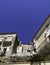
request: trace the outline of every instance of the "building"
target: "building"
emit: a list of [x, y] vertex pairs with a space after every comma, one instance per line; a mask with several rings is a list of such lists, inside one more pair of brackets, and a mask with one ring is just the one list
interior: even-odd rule
[[[32, 39], [30, 44], [29, 45], [27, 44], [23, 44], [20, 40], [19, 38], [18, 40], [18, 36], [17, 33], [0, 33], [0, 61], [5, 62], [10, 62], [8, 63], [13, 62], [18, 62], [19, 63], [26, 62], [28, 58], [34, 54], [49, 54], [50, 53], [50, 14], [41, 26], [40, 28], [36, 33]], [[47, 56], [49, 57], [50, 55]]]
[[32, 46], [32, 51], [34, 51], [36, 53], [41, 53], [39, 54], [43, 53], [42, 54], [44, 53], [45, 54], [50, 52], [50, 15], [49, 15], [44, 22], [39, 29], [35, 34], [31, 42]]
[[12, 53], [16, 53], [16, 49], [19, 44], [18, 42], [18, 38], [16, 33], [0, 33], [0, 55], [1, 53], [7, 55], [11, 55]]
[[19, 38], [18, 40], [18, 35], [15, 33], [0, 33], [0, 56], [12, 56], [21, 57], [32, 56], [33, 55], [32, 52], [32, 45], [30, 44], [23, 44], [20, 40]]
[[32, 54], [32, 50], [31, 52], [32, 46], [33, 45], [23, 44], [19, 44], [21, 45], [17, 46], [17, 55], [20, 56], [31, 56]]
[[[22, 44], [23, 43], [19, 40], [21, 39], [18, 39], [18, 37], [17, 33], [0, 33], [0, 61], [3, 62], [13, 62], [14, 61], [19, 62], [20, 61], [21, 62], [26, 61], [26, 57], [29, 56], [31, 56], [32, 55], [31, 50], [32, 45]], [[22, 60], [21, 61], [21, 59], [22, 59]]]
[[[40, 28], [36, 33], [32, 39], [30, 44], [29, 45], [27, 44], [23, 44], [20, 40], [19, 38], [18, 40], [18, 36], [17, 33], [0, 33], [0, 58], [2, 56], [3, 57], [4, 55], [3, 61], [8, 62], [25, 62], [27, 59], [28, 58], [34, 54], [46, 54], [50, 53], [50, 14], [41, 26]], [[1, 58], [0, 60], [1, 62]]]

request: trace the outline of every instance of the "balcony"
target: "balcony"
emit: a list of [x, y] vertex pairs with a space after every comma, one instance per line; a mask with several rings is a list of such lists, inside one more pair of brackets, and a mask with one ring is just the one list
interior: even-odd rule
[[37, 53], [49, 53], [50, 51], [50, 35], [38, 46], [37, 51]]

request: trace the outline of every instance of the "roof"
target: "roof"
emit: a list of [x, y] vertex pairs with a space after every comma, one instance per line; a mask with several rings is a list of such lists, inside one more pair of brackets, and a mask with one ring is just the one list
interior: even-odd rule
[[46, 22], [50, 16], [49, 14], [48, 16], [40, 27], [33, 37], [31, 43], [33, 40], [41, 29], [42, 27]]
[[17, 34], [17, 32], [6, 32], [4, 33], [0, 33], [0, 35], [5, 35], [8, 34], [6, 35], [11, 34]]
[[6, 41], [11, 41], [13, 38], [17, 36], [16, 32], [12, 32], [8, 33], [0, 33], [0, 40], [1, 42], [4, 38]]

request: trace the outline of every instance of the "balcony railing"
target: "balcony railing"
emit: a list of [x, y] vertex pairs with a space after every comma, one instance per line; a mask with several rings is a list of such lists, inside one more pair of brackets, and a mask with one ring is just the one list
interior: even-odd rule
[[40, 51], [42, 48], [43, 50], [46, 45], [47, 47], [47, 45], [50, 41], [49, 39], [47, 42], [47, 38], [38, 46], [37, 50]]

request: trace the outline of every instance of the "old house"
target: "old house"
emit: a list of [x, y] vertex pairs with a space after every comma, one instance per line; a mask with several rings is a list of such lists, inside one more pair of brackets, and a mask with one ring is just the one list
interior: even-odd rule
[[50, 15], [49, 15], [44, 22], [39, 29], [35, 34], [31, 42], [32, 46], [32, 51], [34, 51], [36, 53], [49, 53], [50, 51]]

